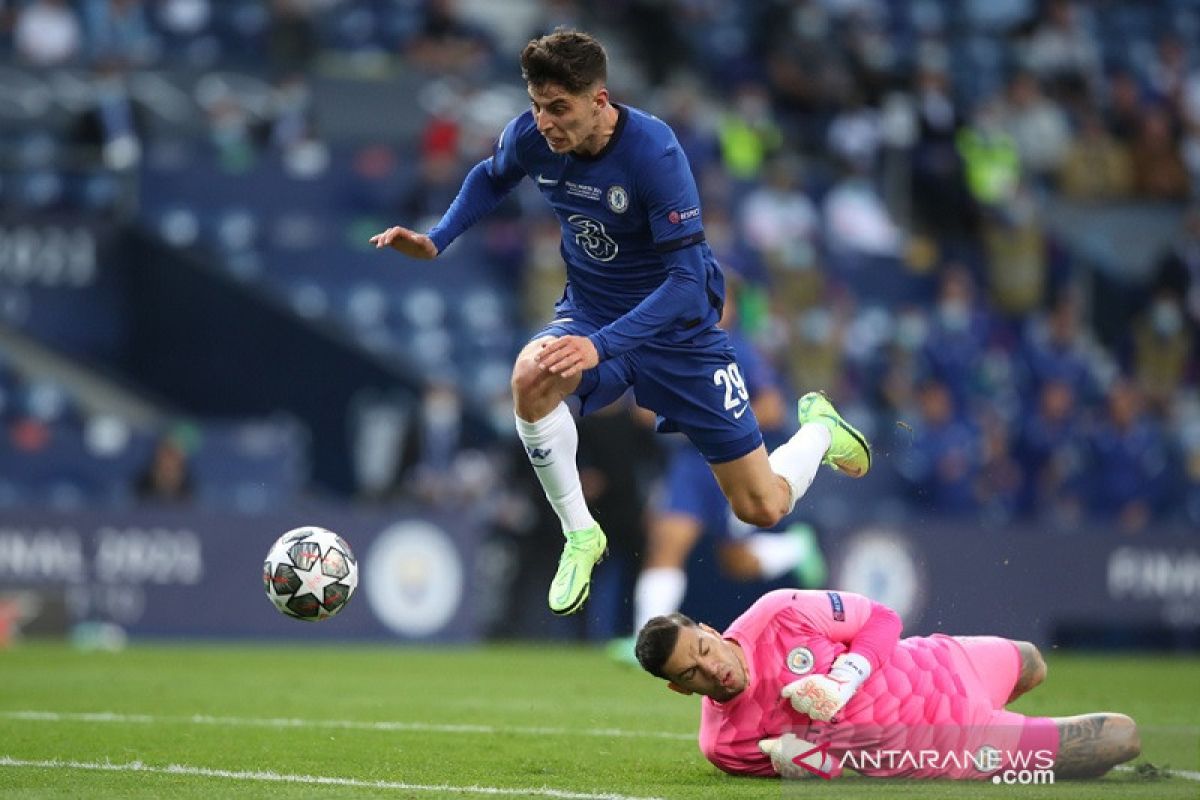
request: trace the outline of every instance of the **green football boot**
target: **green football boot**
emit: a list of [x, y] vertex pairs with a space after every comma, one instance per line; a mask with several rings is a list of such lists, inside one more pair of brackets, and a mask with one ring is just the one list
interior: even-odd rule
[[586, 529], [564, 533], [567, 541], [560, 559], [557, 571], [549, 590], [548, 599], [550, 610], [556, 615], [570, 615], [580, 610], [589, 596], [592, 570], [606, 553], [607, 543], [606, 537], [598, 524]]
[[822, 392], [809, 392], [798, 401], [798, 417], [801, 425], [813, 422], [824, 425], [831, 433], [831, 443], [823, 459], [824, 463], [851, 477], [860, 478], [866, 475], [871, 465], [871, 449], [865, 437], [843, 419]]

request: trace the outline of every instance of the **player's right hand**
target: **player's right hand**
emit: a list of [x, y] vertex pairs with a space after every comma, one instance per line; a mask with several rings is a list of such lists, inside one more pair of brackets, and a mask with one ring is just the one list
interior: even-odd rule
[[831, 721], [853, 696], [857, 688], [850, 682], [826, 675], [811, 675], [792, 682], [782, 689], [781, 696], [789, 701], [796, 711], [813, 719], [826, 722]]
[[390, 247], [411, 258], [424, 259], [434, 259], [438, 254], [438, 248], [427, 235], [415, 232], [401, 226], [394, 226], [372, 237], [368, 241], [378, 248]]

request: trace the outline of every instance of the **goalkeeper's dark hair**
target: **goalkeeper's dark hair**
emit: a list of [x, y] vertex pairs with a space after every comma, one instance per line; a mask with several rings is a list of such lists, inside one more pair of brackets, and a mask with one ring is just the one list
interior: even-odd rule
[[587, 33], [560, 27], [551, 33], [532, 40], [525, 47], [520, 58], [523, 79], [530, 85], [536, 88], [551, 84], [559, 85], [572, 94], [579, 94], [597, 83], [604, 83], [607, 79], [607, 55], [600, 42]]
[[644, 670], [661, 679], [670, 680], [663, 670], [665, 664], [673, 652], [677, 642], [681, 628], [698, 626], [696, 622], [684, 614], [676, 612], [665, 616], [657, 616], [649, 620], [639, 632], [635, 648], [636, 658]]

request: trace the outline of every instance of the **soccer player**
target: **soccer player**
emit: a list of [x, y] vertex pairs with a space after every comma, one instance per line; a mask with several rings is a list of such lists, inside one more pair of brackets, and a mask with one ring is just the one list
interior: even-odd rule
[[802, 777], [811, 773], [832, 777], [845, 765], [869, 776], [885, 777], [982, 779], [1006, 770], [1052, 769], [1056, 778], [1098, 776], [1141, 753], [1135, 722], [1123, 714], [1097, 713], [1061, 718], [1026, 717], [1004, 709], [1005, 705], [1043, 682], [1047, 668], [1034, 645], [995, 637], [928, 636], [900, 639], [901, 620], [894, 611], [859, 594], [786, 589], [766, 593], [722, 634], [679, 613], [653, 619], [640, 630], [635, 652], [642, 667], [683, 694], [703, 694], [699, 741], [703, 754], [721, 770], [738, 775]]
[[870, 469], [870, 450], [863, 435], [849, 426], [822, 394], [813, 393], [802, 400], [802, 425], [796, 435], [768, 457], [727, 335], [716, 326], [724, 300], [724, 276], [705, 241], [698, 194], [689, 165], [670, 127], [638, 109], [611, 102], [607, 86], [607, 58], [601, 43], [586, 33], [561, 29], [527, 43], [520, 61], [532, 107], [505, 126], [491, 156], [470, 170], [459, 193], [439, 223], [425, 235], [396, 225], [370, 238], [377, 247], [390, 247], [412, 258], [433, 259], [528, 175], [559, 219], [568, 283], [553, 320], [520, 351], [512, 372], [516, 427], [549, 501], [559, 517], [567, 541], [549, 592], [549, 608], [558, 615], [577, 612], [589, 596], [592, 567], [605, 554], [606, 538], [584, 501], [576, 464], [577, 429], [564, 399], [573, 395], [583, 415], [608, 404], [632, 387], [638, 404], [657, 413], [659, 431], [682, 431], [705, 457], [738, 518], [760, 527], [771, 527], [794, 507], [822, 461], [855, 478]]
[[[653, 617], [666, 615], [679, 610], [687, 589], [686, 563], [697, 542], [706, 535], [714, 538], [722, 572], [737, 581], [774, 580], [792, 572], [801, 587], [825, 586], [826, 566], [814, 529], [794, 519], [782, 523], [783, 531], [762, 532], [731, 515], [729, 505], [702, 456], [693, 447], [681, 446], [670, 449], [662, 490], [650, 514], [646, 557], [634, 588], [633, 613], [635, 632]], [[786, 441], [794, 431], [794, 424], [787, 418], [784, 380], [737, 325], [736, 280], [730, 280], [720, 327], [728, 332], [749, 395], [751, 407], [768, 446]], [[615, 641], [609, 652], [619, 660], [633, 663], [635, 638], [631, 637]]]

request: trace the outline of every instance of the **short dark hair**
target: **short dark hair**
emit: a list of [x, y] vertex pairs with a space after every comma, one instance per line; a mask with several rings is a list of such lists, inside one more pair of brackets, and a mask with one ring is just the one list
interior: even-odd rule
[[658, 678], [670, 680], [663, 668], [673, 652], [678, 640], [680, 629], [686, 627], [696, 627], [697, 623], [686, 615], [677, 612], [664, 616], [657, 616], [649, 620], [639, 632], [635, 648], [636, 657], [642, 668]]
[[551, 33], [532, 40], [525, 47], [520, 58], [523, 79], [531, 86], [540, 87], [549, 84], [558, 84], [571, 94], [578, 94], [595, 84], [607, 81], [607, 55], [602, 45], [592, 36], [583, 32], [560, 27]]

